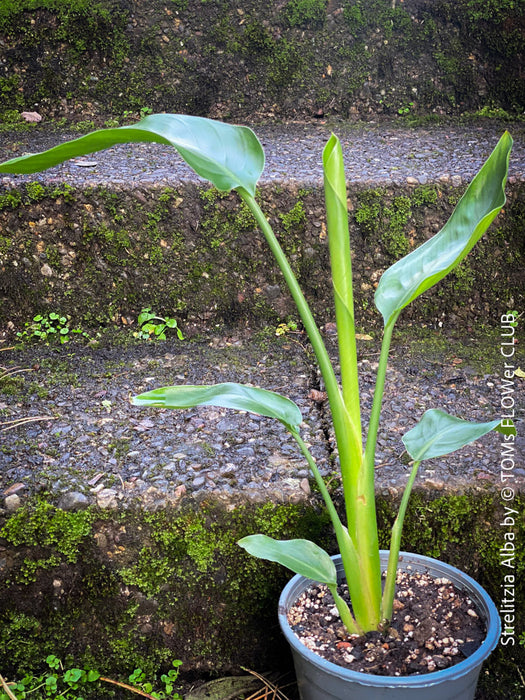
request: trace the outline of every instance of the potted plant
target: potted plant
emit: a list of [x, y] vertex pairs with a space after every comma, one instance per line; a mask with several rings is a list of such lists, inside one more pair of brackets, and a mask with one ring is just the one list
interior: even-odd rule
[[[421, 461], [453, 452], [492, 430], [506, 431], [497, 420], [476, 424], [453, 416], [441, 410], [431, 409], [401, 438], [413, 464], [393, 528], [389, 553], [379, 551], [375, 506], [374, 476], [375, 454], [388, 356], [393, 328], [403, 309], [457, 266], [485, 232], [505, 203], [505, 186], [512, 140], [506, 131], [458, 203], [442, 230], [384, 272], [375, 292], [375, 305], [383, 316], [384, 330], [372, 409], [365, 441], [362, 434], [346, 190], [342, 150], [339, 140], [332, 134], [323, 151], [324, 186], [340, 367], [339, 381], [310, 309], [271, 226], [256, 201], [256, 185], [264, 166], [264, 151], [251, 129], [192, 116], [160, 114], [151, 115], [134, 125], [97, 131], [41, 153], [19, 157], [0, 165], [0, 172], [25, 173], [40, 171], [74, 156], [84, 155], [122, 142], [153, 141], [173, 145], [188, 165], [222, 191], [236, 190], [253, 214], [283, 274], [317, 358], [331, 410], [339, 460], [345, 508], [345, 525], [340, 517], [310, 451], [299, 433], [302, 419], [298, 406], [287, 398], [264, 389], [231, 383], [208, 386], [180, 386], [159, 388], [133, 398], [134, 405], [179, 408], [211, 405], [247, 411], [279, 420], [294, 437], [307, 462], [331, 518], [340, 553], [335, 560], [317, 545], [305, 540], [277, 541], [260, 534], [243, 538], [239, 544], [251, 554], [283, 564], [297, 574], [281, 597], [280, 622], [287, 637], [294, 645], [287, 607], [314, 580], [328, 588], [349, 640], [388, 630], [392, 617], [398, 568], [430, 571], [439, 579], [450, 578], [478, 604], [476, 615], [482, 615], [489, 630], [478, 652], [450, 669], [400, 678], [349, 670], [322, 659], [299, 642], [293, 647], [296, 663], [303, 700], [351, 697], [407, 697], [411, 688], [417, 698], [426, 687], [425, 697], [472, 698], [482, 661], [494, 647], [499, 636], [499, 620], [494, 606], [484, 591], [468, 577], [437, 562], [400, 553], [401, 531], [408, 501]], [[337, 585], [346, 580], [350, 603], [343, 597]]]

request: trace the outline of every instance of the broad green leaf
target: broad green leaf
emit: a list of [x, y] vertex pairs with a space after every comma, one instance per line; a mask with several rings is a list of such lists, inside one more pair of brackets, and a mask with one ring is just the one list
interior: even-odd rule
[[297, 430], [302, 421], [302, 416], [299, 408], [293, 401], [274, 392], [262, 389], [234, 383], [223, 383], [215, 385], [187, 385], [164, 387], [147, 392], [132, 398], [133, 405], [183, 409], [192, 407], [208, 405], [245, 411], [276, 419], [283, 423], [288, 429]]
[[375, 305], [383, 315], [385, 326], [397, 317], [401, 310], [421, 294], [438, 282], [459, 264], [485, 232], [506, 202], [504, 190], [508, 171], [508, 163], [513, 140], [506, 131], [494, 150], [467, 189], [448, 221], [440, 232], [386, 270], [380, 281], [375, 294]]
[[302, 539], [286, 540], [276, 540], [265, 535], [258, 534], [245, 537], [238, 542], [247, 552], [256, 557], [279, 563], [296, 573], [312, 580], [330, 585], [337, 585], [337, 575], [335, 566], [331, 558], [322, 548], [310, 541]]
[[427, 410], [417, 425], [403, 436], [402, 440], [410, 456], [416, 461], [420, 461], [449, 454], [474, 441], [494, 429], [503, 433], [516, 430], [513, 428], [509, 429], [501, 428], [499, 420], [483, 423], [475, 423], [458, 418], [438, 409]]
[[256, 184], [264, 168], [264, 151], [254, 132], [247, 127], [232, 125], [196, 116], [169, 114], [153, 114], [133, 125], [99, 130], [39, 153], [18, 157], [0, 164], [0, 172], [11, 173], [33, 173], [41, 171], [74, 157], [88, 154], [108, 148], [119, 143], [142, 142], [155, 142], [174, 146], [184, 160], [201, 177], [207, 180], [224, 192], [241, 186], [254, 196]]

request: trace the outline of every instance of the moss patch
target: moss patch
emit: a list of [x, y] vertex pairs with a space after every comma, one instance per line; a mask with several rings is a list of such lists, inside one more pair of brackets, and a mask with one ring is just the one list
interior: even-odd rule
[[[24, 507], [7, 519], [0, 532], [2, 551], [0, 610], [4, 643], [0, 663], [7, 674], [32, 668], [49, 653], [58, 653], [61, 657], [92, 658], [103, 672], [140, 666], [151, 671], [174, 658], [183, 658], [188, 669], [229, 669], [245, 662], [247, 648], [251, 663], [278, 658], [266, 632], [259, 638], [263, 622], [273, 629], [274, 603], [286, 573], [246, 555], [235, 543], [240, 537], [258, 530], [277, 537], [309, 536], [326, 545], [327, 520], [307, 506], [243, 506], [230, 511], [213, 504], [190, 505], [182, 510], [153, 513], [129, 513], [112, 516], [99, 511], [64, 512], [41, 499], [30, 506]], [[34, 631], [29, 649], [20, 636], [20, 628]]]

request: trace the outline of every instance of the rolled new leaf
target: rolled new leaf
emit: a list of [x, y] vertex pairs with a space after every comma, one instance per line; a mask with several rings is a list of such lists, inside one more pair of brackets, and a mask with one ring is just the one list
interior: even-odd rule
[[207, 405], [246, 411], [279, 420], [288, 429], [297, 432], [302, 421], [302, 416], [299, 408], [293, 401], [277, 393], [258, 388], [235, 383], [223, 383], [215, 385], [187, 385], [163, 387], [133, 397], [131, 401], [134, 405], [181, 409]]
[[448, 221], [440, 232], [386, 270], [380, 280], [375, 295], [375, 304], [383, 316], [385, 326], [396, 319], [402, 309], [424, 292], [442, 279], [459, 264], [485, 232], [506, 202], [504, 190], [508, 171], [508, 163], [513, 141], [509, 133], [505, 132], [494, 150], [467, 189]]
[[430, 409], [424, 413], [423, 417], [416, 426], [405, 434], [402, 439], [408, 453], [417, 462], [449, 454], [474, 441], [491, 431], [495, 429], [501, 432], [508, 432], [508, 429], [501, 428], [499, 420], [482, 423], [477, 423], [464, 420], [437, 409]]
[[[361, 435], [361, 425], [354, 310], [351, 255], [347, 205], [346, 184], [342, 148], [339, 140], [332, 134], [323, 151], [323, 166], [329, 248], [337, 327], [343, 396], [353, 430], [353, 435], [349, 436], [355, 443], [355, 452], [362, 453]], [[355, 470], [359, 469], [360, 459], [356, 458]]]
[[21, 156], [0, 164], [0, 172], [22, 174], [39, 172], [69, 159], [105, 149], [120, 143], [143, 142], [155, 142], [174, 146], [185, 161], [198, 175], [212, 183], [219, 190], [228, 191], [242, 186], [254, 197], [256, 185], [264, 167], [264, 151], [254, 132], [247, 127], [227, 124], [217, 121], [195, 116], [170, 114], [153, 114], [133, 125], [99, 130], [39, 153]]
[[309, 579], [332, 586], [337, 584], [337, 574], [335, 566], [331, 558], [324, 550], [314, 543], [306, 539], [277, 540], [262, 534], [246, 536], [237, 543], [250, 554], [256, 557], [279, 563], [296, 573]]

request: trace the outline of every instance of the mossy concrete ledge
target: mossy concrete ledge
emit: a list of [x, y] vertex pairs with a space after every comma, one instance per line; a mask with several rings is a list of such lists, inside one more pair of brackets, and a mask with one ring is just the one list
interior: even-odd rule
[[[18, 328], [38, 313], [58, 312], [71, 317], [73, 323], [86, 328], [135, 320], [143, 307], [152, 307], [157, 314], [176, 317], [182, 328], [201, 327], [219, 323], [276, 324], [295, 314], [294, 306], [249, 210], [235, 194], [225, 195], [196, 183], [139, 187], [50, 185], [37, 180], [0, 191], [0, 325], [12, 322]], [[379, 317], [373, 304], [374, 289], [383, 270], [441, 228], [466, 187], [440, 183], [417, 185], [393, 183], [377, 186], [351, 185], [349, 192], [358, 324], [368, 328], [377, 325]], [[470, 326], [523, 306], [523, 227], [525, 219], [525, 186], [516, 181], [508, 187], [508, 205], [489, 232], [458, 270], [408, 310], [401, 321], [424, 316], [427, 322]], [[323, 193], [319, 186], [262, 186], [259, 201], [279, 236], [308, 299], [318, 316], [329, 321], [332, 305]]]
[[95, 4], [79, 0], [18, 0], [0, 5], [1, 62], [0, 67], [0, 119], [12, 120], [19, 111], [36, 109], [48, 118], [98, 118], [101, 114], [116, 117], [145, 108], [245, 120], [246, 116], [288, 118], [327, 113], [350, 117], [374, 118], [377, 114], [400, 118], [417, 114], [454, 114], [481, 109], [483, 114], [505, 111], [521, 115], [525, 102], [525, 91], [520, 68], [523, 64], [523, 3], [506, 0], [406, 0], [396, 3], [391, 0], [290, 0], [262, 3], [255, 0], [169, 0], [148, 0], [98, 0]]
[[[4, 675], [13, 676], [37, 667], [48, 654], [85, 661], [107, 674], [125, 673], [136, 666], [154, 672], [176, 658], [182, 659], [184, 671], [220, 673], [235, 671], [242, 665], [262, 671], [286, 665], [287, 656], [275, 621], [278, 595], [289, 574], [280, 567], [251, 558], [235, 542], [245, 535], [259, 531], [278, 538], [308, 537], [333, 551], [331, 528], [315, 496], [298, 504], [246, 503], [233, 506], [204, 498], [190, 500], [160, 511], [103, 509], [75, 504], [72, 510], [59, 509], [44, 495], [35, 497], [13, 512], [0, 511], [0, 624], [2, 631], [0, 666]], [[512, 608], [515, 646], [502, 645], [487, 664], [481, 683], [487, 688], [504, 687], [513, 699], [512, 688], [519, 688], [518, 668], [524, 664], [523, 648], [518, 646], [519, 626], [525, 617], [524, 496], [517, 495], [512, 507], [521, 514], [514, 519], [512, 528], [505, 526], [505, 504], [497, 491], [491, 490], [435, 497], [417, 492], [409, 505], [402, 547], [448, 561], [475, 577], [490, 593], [503, 614]], [[388, 547], [388, 535], [397, 504], [394, 498], [380, 497], [378, 503], [381, 546]], [[508, 532], [514, 532], [513, 549], [505, 546]], [[486, 698], [498, 698], [496, 690]]]

